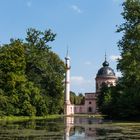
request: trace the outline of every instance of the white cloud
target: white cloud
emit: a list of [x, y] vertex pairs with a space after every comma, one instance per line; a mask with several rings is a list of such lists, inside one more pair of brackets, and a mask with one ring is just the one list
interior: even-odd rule
[[71, 79], [71, 84], [74, 85], [81, 86], [86, 84], [90, 84], [92, 82], [89, 80], [85, 80], [84, 77], [80, 76], [72, 76]]
[[82, 10], [76, 5], [72, 5], [71, 7], [74, 11], [78, 13], [82, 13]]
[[72, 76], [71, 79], [71, 90], [77, 93], [81, 93], [90, 92], [92, 91], [93, 93], [94, 83], [94, 82], [90, 80], [88, 80], [81, 76]]
[[85, 64], [86, 65], [90, 65], [93, 64], [89, 61], [86, 61]]
[[118, 61], [116, 60], [121, 59], [121, 56], [119, 55], [111, 55], [110, 58], [112, 61]]
[[117, 4], [121, 4], [126, 0], [112, 0], [113, 3], [119, 5]]
[[113, 0], [113, 2], [120, 2], [124, 0], [122, 0]]
[[31, 7], [32, 6], [32, 2], [31, 1], [27, 1], [26, 5], [28, 6], [26, 7]]

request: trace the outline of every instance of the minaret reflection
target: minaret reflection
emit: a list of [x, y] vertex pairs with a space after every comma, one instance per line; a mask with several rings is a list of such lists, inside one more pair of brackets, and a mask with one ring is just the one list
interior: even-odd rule
[[65, 129], [64, 140], [70, 140], [70, 131], [71, 129], [74, 125], [74, 117], [65, 117], [64, 119]]

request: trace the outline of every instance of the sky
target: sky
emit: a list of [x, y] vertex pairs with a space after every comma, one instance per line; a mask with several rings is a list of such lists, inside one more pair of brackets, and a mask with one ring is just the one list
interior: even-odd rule
[[9, 43], [10, 38], [17, 38], [24, 39], [26, 36], [26, 32], [28, 28], [35, 28], [39, 30], [43, 31], [47, 29], [51, 29], [55, 33], [57, 34], [55, 41], [49, 44], [52, 48], [52, 50], [58, 54], [63, 61], [66, 55], [67, 45], [69, 48], [69, 55], [71, 59], [71, 91], [76, 93], [95, 92], [95, 78], [98, 71], [102, 66], [106, 52], [107, 56], [107, 60], [116, 73], [117, 77], [121, 75], [120, 72], [116, 71], [116, 64], [117, 66], [116, 58], [120, 57], [120, 52], [117, 46], [117, 42], [120, 40], [122, 35], [120, 33], [116, 33], [117, 25], [123, 24], [123, 19], [121, 15], [122, 9], [121, 3], [122, 5], [123, 0], [0, 0], [0, 20], [1, 18], [0, 27], [0, 44]]

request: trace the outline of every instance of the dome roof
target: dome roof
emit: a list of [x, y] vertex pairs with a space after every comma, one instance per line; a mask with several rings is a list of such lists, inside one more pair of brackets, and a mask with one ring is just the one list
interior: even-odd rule
[[113, 69], [109, 67], [109, 64], [106, 60], [105, 58], [105, 60], [102, 65], [104, 66], [98, 70], [97, 77], [115, 77], [115, 73]]

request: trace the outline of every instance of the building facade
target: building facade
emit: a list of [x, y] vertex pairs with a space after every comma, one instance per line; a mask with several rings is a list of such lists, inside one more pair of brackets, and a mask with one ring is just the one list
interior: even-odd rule
[[97, 97], [100, 92], [101, 88], [103, 84], [107, 84], [109, 86], [115, 86], [117, 78], [116, 77], [113, 69], [109, 67], [109, 64], [106, 59], [106, 55], [105, 58], [105, 60], [102, 65], [102, 66], [98, 71], [95, 79], [96, 83], [96, 92], [92, 93], [85, 93], [85, 103], [82, 105], [77, 105], [71, 104], [70, 99], [70, 68], [70, 58], [67, 53], [67, 56], [65, 58], [66, 67], [65, 82], [65, 97], [64, 110], [64, 114], [66, 115], [83, 114], [94, 114], [98, 113], [97, 107], [96, 100]]

